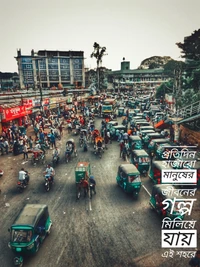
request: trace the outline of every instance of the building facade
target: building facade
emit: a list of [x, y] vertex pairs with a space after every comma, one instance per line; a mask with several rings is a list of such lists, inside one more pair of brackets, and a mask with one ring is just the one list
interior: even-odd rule
[[4, 91], [8, 91], [16, 88], [19, 88], [19, 77], [17, 73], [4, 73], [0, 72], [0, 90]]
[[130, 62], [128, 61], [125, 61], [121, 62], [121, 69], [116, 71], [110, 71], [109, 74], [109, 81], [112, 82], [115, 88], [135, 88], [133, 87], [139, 88], [143, 87], [147, 88], [154, 89], [161, 85], [162, 83], [167, 81], [168, 77], [164, 74], [164, 72], [162, 68], [156, 69], [137, 69], [131, 70], [130, 67]]
[[20, 50], [18, 50], [16, 60], [17, 60], [19, 76], [20, 86], [22, 88], [32, 87], [37, 88], [39, 87], [46, 88], [54, 86], [58, 87], [58, 84], [62, 84], [64, 88], [69, 85], [78, 84], [81, 86], [85, 87], [84, 57], [84, 51], [55, 51], [39, 50], [36, 54], [33, 49], [30, 55], [22, 55]]

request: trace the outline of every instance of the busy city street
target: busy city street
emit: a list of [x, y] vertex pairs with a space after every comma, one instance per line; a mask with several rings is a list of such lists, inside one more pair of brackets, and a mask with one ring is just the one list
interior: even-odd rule
[[[52, 221], [52, 227], [49, 235], [44, 241], [36, 255], [24, 256], [24, 266], [30, 267], [41, 266], [48, 267], [59, 266], [104, 267], [132, 266], [159, 267], [177, 267], [187, 266], [188, 260], [177, 256], [173, 258], [161, 257], [165, 250], [161, 248], [161, 218], [149, 205], [153, 184], [147, 175], [141, 175], [141, 188], [138, 196], [135, 200], [132, 194], [128, 194], [122, 190], [116, 181], [119, 166], [124, 163], [130, 163], [130, 157], [121, 158], [119, 142], [115, 141], [108, 143], [101, 157], [94, 154], [94, 144], [91, 140], [87, 141], [87, 152], [80, 145], [80, 136], [68, 131], [68, 125], [65, 119], [63, 128], [61, 140], [56, 139], [56, 145], [60, 151], [60, 160], [55, 166], [54, 182], [47, 193], [44, 186], [44, 172], [48, 163], [52, 163], [52, 149], [45, 150], [46, 158], [44, 165], [40, 162], [33, 163], [31, 159], [32, 153], [28, 152], [28, 159], [24, 159], [23, 153], [16, 156], [10, 154], [1, 156], [1, 168], [4, 172], [0, 182], [1, 193], [0, 198], [0, 252], [1, 267], [12, 266], [14, 255], [8, 246], [10, 235], [8, 231], [19, 213], [26, 204], [46, 204]], [[88, 162], [96, 183], [96, 194], [85, 194], [81, 191], [80, 198], [77, 198], [76, 180], [75, 173], [76, 167], [79, 162]], [[17, 187], [18, 174], [22, 167], [28, 171], [30, 178], [28, 186], [20, 192]], [[73, 153], [68, 163], [65, 159], [66, 142], [73, 137], [77, 151], [77, 156]], [[190, 219], [197, 220], [199, 212], [199, 203], [195, 203]], [[102, 118], [95, 116], [95, 129], [101, 130]], [[34, 135], [33, 126], [28, 126], [29, 135]], [[118, 124], [122, 124], [122, 117], [117, 117]], [[196, 195], [199, 200], [199, 190]]]

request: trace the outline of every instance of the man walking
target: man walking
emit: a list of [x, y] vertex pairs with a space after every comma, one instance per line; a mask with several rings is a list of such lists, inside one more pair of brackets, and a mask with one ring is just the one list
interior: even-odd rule
[[28, 147], [26, 143], [25, 143], [23, 148], [24, 160], [27, 159], [28, 159]]

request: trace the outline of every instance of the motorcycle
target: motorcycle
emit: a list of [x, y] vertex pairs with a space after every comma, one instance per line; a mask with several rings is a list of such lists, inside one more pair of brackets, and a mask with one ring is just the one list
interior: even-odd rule
[[65, 151], [65, 162], [68, 163], [69, 162], [71, 157], [72, 151]]
[[53, 183], [53, 180], [52, 176], [46, 175], [45, 176], [45, 183], [44, 184], [46, 192], [50, 191], [50, 189]]
[[23, 190], [28, 186], [29, 180], [29, 178], [28, 171], [24, 180], [19, 180], [17, 183], [17, 189], [20, 191], [18, 192], [23, 192]]
[[95, 149], [96, 149], [94, 153], [97, 155], [99, 155], [99, 158], [102, 158], [102, 153], [104, 152], [102, 147], [95, 147]]
[[57, 166], [55, 165], [58, 164], [59, 160], [59, 156], [57, 155], [53, 155], [52, 162], [53, 167]]

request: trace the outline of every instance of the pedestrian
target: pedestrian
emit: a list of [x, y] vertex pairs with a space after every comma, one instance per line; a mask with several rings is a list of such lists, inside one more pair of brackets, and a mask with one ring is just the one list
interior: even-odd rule
[[30, 136], [28, 140], [29, 148], [30, 149], [32, 149], [33, 145], [33, 140], [31, 136]]
[[121, 158], [123, 150], [125, 146], [123, 140], [120, 142], [120, 158]]
[[52, 148], [54, 147], [55, 149], [56, 145], [55, 140], [55, 136], [52, 132], [50, 135], [50, 141]]
[[7, 139], [4, 139], [4, 143], [3, 143], [6, 153], [7, 155], [8, 153], [9, 144], [7, 140]]
[[28, 148], [26, 143], [25, 142], [23, 149], [24, 159], [28, 159]]

